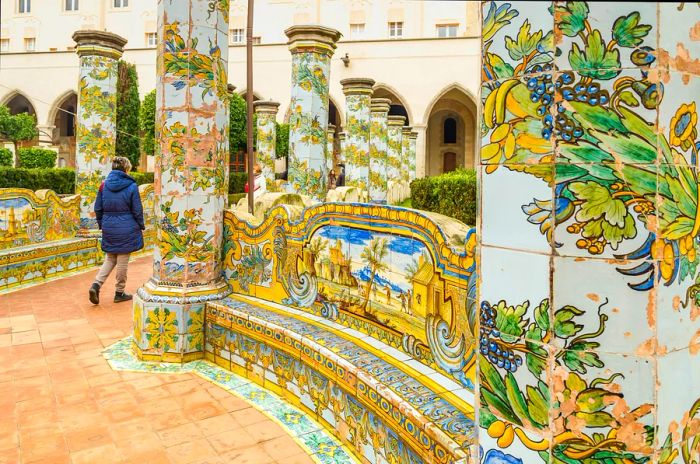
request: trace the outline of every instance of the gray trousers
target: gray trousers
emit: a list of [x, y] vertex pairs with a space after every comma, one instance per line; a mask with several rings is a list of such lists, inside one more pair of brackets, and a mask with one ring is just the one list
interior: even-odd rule
[[95, 279], [95, 283], [102, 286], [116, 266], [116, 284], [115, 288], [116, 292], [123, 292], [126, 286], [128, 265], [130, 256], [130, 253], [122, 254], [106, 253], [104, 262], [99, 271]]

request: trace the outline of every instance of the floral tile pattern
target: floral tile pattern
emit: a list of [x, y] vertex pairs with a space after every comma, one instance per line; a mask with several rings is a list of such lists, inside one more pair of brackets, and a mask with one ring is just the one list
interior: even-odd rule
[[370, 156], [370, 127], [371, 123], [370, 116], [372, 88], [374, 81], [370, 79], [346, 79], [341, 82], [346, 98], [346, 138], [345, 143], [346, 185], [356, 187], [362, 192], [367, 192], [369, 188]]
[[387, 118], [390, 107], [388, 99], [371, 99], [370, 127], [370, 151], [369, 182], [370, 200], [375, 203], [382, 204], [386, 203], [388, 182], [387, 149], [388, 133]]

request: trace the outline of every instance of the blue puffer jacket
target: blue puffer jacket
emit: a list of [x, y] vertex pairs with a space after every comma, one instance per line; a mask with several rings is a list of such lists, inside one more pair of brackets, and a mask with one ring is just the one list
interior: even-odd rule
[[119, 254], [136, 252], [144, 247], [142, 230], [145, 230], [143, 213], [143, 209], [137, 185], [134, 179], [122, 171], [112, 170], [101, 186], [97, 195], [94, 208], [98, 224], [102, 232], [102, 248], [104, 252]]

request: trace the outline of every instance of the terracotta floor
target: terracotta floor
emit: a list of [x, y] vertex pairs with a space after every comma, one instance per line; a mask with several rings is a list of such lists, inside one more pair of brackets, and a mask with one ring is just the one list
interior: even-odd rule
[[[176, 463], [296, 464], [313, 462], [282, 428], [242, 400], [192, 374], [171, 375], [113, 372], [101, 354], [103, 348], [128, 335], [131, 327], [131, 305], [127, 303], [116, 305], [111, 302], [113, 278], [103, 288], [104, 304], [96, 307], [87, 302], [86, 293], [96, 271], [86, 273], [0, 296], [0, 464], [30, 463], [75, 464], [137, 463], [141, 464]], [[130, 265], [128, 291], [135, 291], [151, 273], [150, 258], [140, 258]]]

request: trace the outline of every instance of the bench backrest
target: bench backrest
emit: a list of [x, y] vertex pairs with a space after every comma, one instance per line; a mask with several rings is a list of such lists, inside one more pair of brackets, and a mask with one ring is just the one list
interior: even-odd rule
[[40, 190], [35, 192], [27, 189], [13, 188], [0, 189], [0, 249], [4, 249], [37, 243], [66, 239], [75, 237], [79, 224], [80, 201], [79, 196], [72, 196], [65, 198], [60, 198], [52, 190]]
[[300, 309], [371, 336], [450, 376], [465, 388], [474, 389], [474, 295], [469, 295], [475, 288], [475, 232], [456, 220], [413, 210], [388, 206], [340, 203], [326, 203], [307, 208], [297, 220], [290, 219], [289, 212], [282, 206], [272, 209], [259, 226], [251, 226], [227, 210], [224, 220], [224, 259], [223, 272], [235, 293], [256, 297]]

